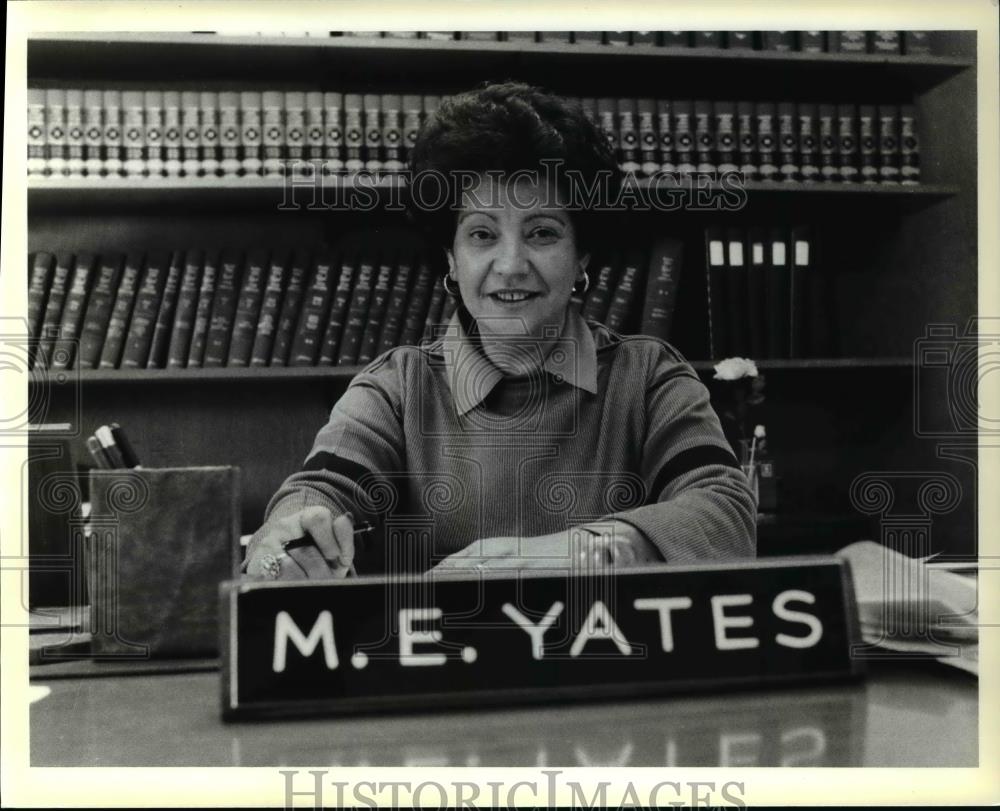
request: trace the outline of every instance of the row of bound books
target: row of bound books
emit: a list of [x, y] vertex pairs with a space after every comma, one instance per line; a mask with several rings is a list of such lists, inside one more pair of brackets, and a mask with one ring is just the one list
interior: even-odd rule
[[[348, 94], [313, 91], [216, 91], [33, 89], [28, 90], [28, 172], [32, 175], [101, 178], [128, 176], [212, 177], [281, 176], [289, 164], [310, 173], [315, 165], [329, 173], [360, 171], [401, 172], [422, 123], [441, 104], [439, 95]], [[578, 99], [587, 115], [603, 129], [624, 171], [639, 175], [741, 172], [746, 179], [854, 181], [914, 184], [920, 180], [920, 150], [914, 106], [743, 101], [676, 100], [608, 97]]]
[[186, 250], [147, 254], [57, 254], [39, 252], [32, 258], [28, 300], [31, 335], [39, 337], [33, 363], [38, 368], [168, 368], [242, 366], [352, 365], [366, 362], [399, 343], [418, 343], [431, 326], [451, 317], [439, 277], [414, 244], [375, 245], [374, 241], [348, 237], [332, 249], [315, 252], [284, 250]]
[[790, 228], [768, 228], [708, 227], [705, 236], [707, 264], [709, 343], [713, 360], [735, 355], [769, 360], [832, 356], [831, 286], [825, 269], [818, 261], [815, 235], [808, 226]]
[[653, 241], [649, 249], [633, 246], [625, 250], [607, 249], [593, 259], [587, 269], [591, 282], [585, 296], [575, 298], [572, 303], [586, 319], [601, 323], [618, 332], [642, 334], [666, 340], [670, 338], [683, 258], [682, 243], [673, 237], [661, 237]]
[[148, 89], [140, 90], [56, 88], [28, 89], [28, 175], [77, 177], [166, 176], [200, 177], [279, 176], [288, 161], [321, 161], [326, 171], [401, 171], [409, 152], [424, 118], [439, 107], [439, 95], [365, 94], [311, 91], [236, 91]]
[[[415, 344], [433, 335], [433, 326], [449, 322], [458, 301], [445, 293], [440, 272], [413, 240], [350, 235], [330, 249], [313, 253], [285, 250], [191, 250], [147, 254], [35, 253], [29, 259], [28, 304], [33, 368], [153, 368], [345, 365], [364, 364], [397, 345]], [[679, 242], [660, 240], [649, 254], [632, 251], [623, 262], [611, 256], [601, 262], [592, 289], [576, 305], [588, 316], [619, 329], [639, 326], [650, 334], [667, 338], [680, 266]], [[637, 308], [643, 289], [647, 292], [641, 314]]]
[[349, 32], [344, 35], [363, 37], [454, 39], [483, 41], [546, 42], [601, 44], [612, 46], [697, 47], [815, 52], [852, 52], [924, 54], [932, 53], [928, 31], [641, 31], [534, 32], [529, 31], [511, 32], [474, 31], [469, 32]]
[[661, 172], [682, 174], [739, 172], [748, 180], [876, 182], [914, 184], [920, 181], [920, 150], [914, 105], [871, 105], [746, 101], [615, 99], [584, 100], [584, 108], [602, 128], [625, 171], [650, 176]]

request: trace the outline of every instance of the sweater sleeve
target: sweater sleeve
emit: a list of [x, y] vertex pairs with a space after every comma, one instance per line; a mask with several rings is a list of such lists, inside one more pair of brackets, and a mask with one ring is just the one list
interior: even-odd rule
[[301, 471], [289, 475], [271, 499], [266, 510], [264, 523], [251, 538], [244, 565], [250, 561], [260, 540], [273, 522], [311, 506], [325, 506], [336, 516], [350, 511], [357, 522], [374, 520], [372, 500], [366, 494], [377, 481], [380, 473], [402, 469], [404, 452], [400, 399], [399, 371], [390, 352], [375, 360], [354, 378], [343, 395], [333, 407], [328, 422], [319, 430]]
[[668, 563], [685, 563], [703, 560], [753, 558], [756, 552], [756, 508], [748, 480], [740, 468], [710, 402], [708, 390], [690, 366], [662, 344], [648, 381], [645, 402], [647, 427], [639, 470], [648, 494], [645, 505], [608, 516], [633, 525], [655, 545]]

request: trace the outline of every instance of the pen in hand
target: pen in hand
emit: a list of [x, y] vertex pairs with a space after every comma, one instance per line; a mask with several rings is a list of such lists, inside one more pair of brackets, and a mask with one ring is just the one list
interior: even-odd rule
[[[314, 542], [308, 537], [305, 536], [282, 542], [282, 549], [286, 551], [310, 545]], [[375, 528], [373, 524], [366, 522], [358, 524], [354, 530], [353, 534], [355, 538], [372, 532]], [[358, 577], [357, 573], [353, 560], [348, 568], [348, 577]], [[324, 557], [324, 561], [332, 568], [340, 564], [339, 559], [330, 559]]]

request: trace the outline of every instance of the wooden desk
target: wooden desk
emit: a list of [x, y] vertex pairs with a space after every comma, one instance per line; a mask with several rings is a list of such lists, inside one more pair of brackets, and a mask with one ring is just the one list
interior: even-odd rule
[[978, 684], [971, 676], [933, 663], [875, 662], [865, 682], [705, 695], [494, 710], [375, 715], [307, 720], [224, 724], [220, 719], [219, 676], [216, 672], [34, 680], [52, 693], [31, 706], [31, 766], [520, 766], [553, 767], [596, 766], [976, 766], [978, 762]]

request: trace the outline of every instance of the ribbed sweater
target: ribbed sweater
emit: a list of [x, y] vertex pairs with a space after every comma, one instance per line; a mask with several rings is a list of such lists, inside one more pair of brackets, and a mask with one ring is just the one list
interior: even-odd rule
[[[706, 388], [690, 365], [667, 342], [643, 336], [623, 336], [570, 310], [561, 337], [535, 373], [524, 377], [505, 376], [487, 357], [478, 341], [475, 321], [460, 307], [443, 335], [420, 347], [402, 346], [382, 354], [355, 376], [318, 434], [302, 470], [289, 476], [268, 504], [265, 523], [250, 541], [248, 561], [270, 522], [315, 504], [377, 526], [359, 547], [356, 562], [360, 573], [425, 570], [479, 538], [506, 536], [529, 538], [613, 518], [638, 528], [669, 562], [748, 558], [755, 556], [755, 507], [749, 484], [724, 436]], [[529, 343], [512, 338], [509, 349], [516, 353], [537, 351]]]

